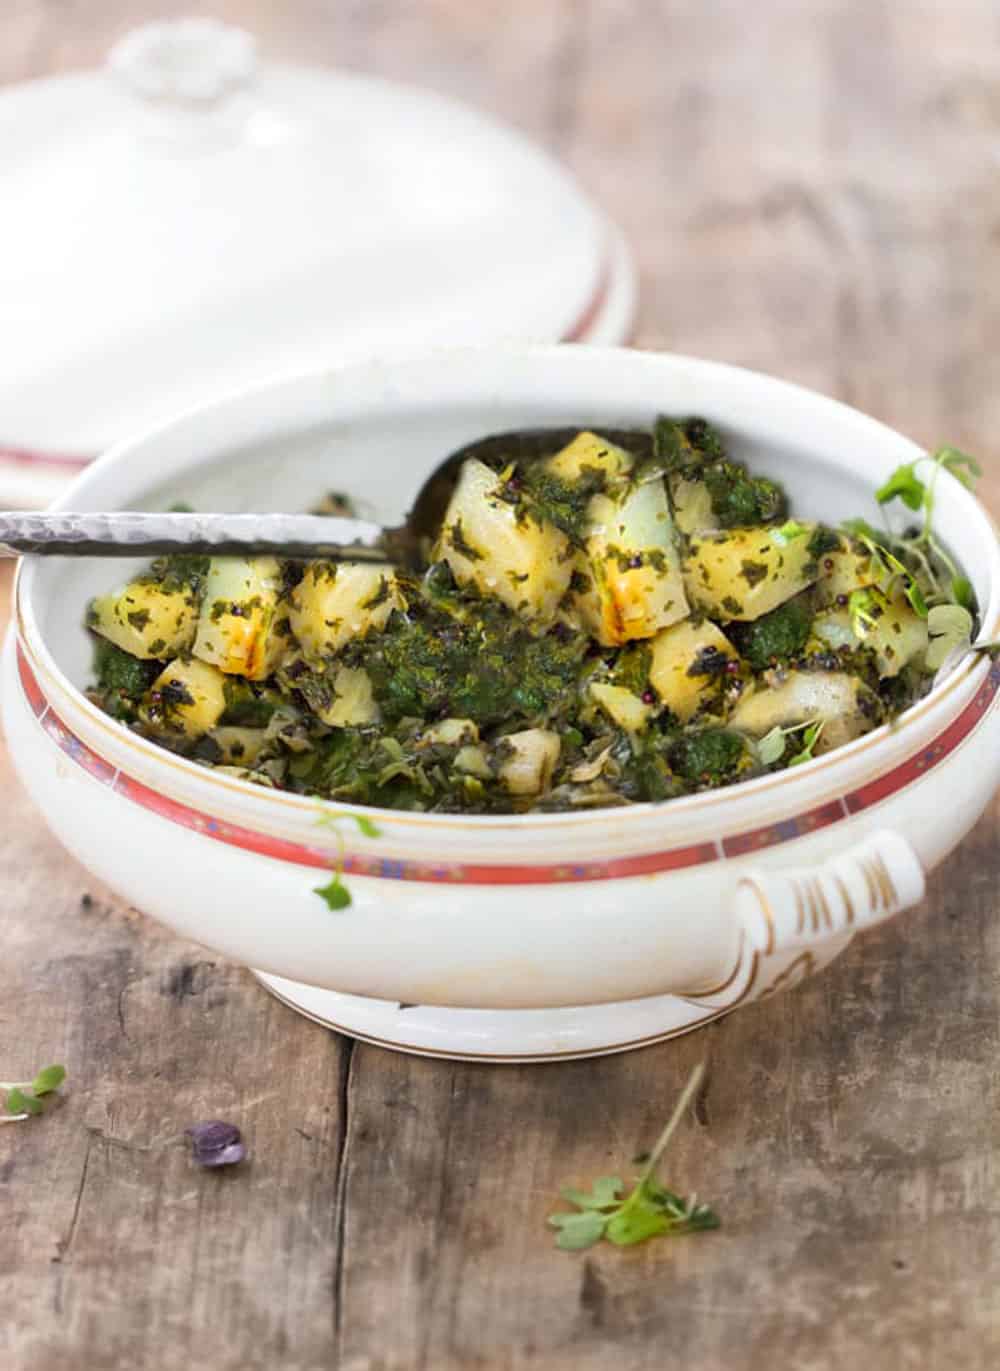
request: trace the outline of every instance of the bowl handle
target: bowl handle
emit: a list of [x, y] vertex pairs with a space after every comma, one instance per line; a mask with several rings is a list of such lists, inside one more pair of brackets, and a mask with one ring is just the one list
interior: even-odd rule
[[859, 931], [876, 925], [920, 901], [925, 891], [925, 875], [919, 859], [908, 841], [895, 831], [883, 830], [870, 834], [842, 853], [812, 867], [748, 870], [737, 879], [734, 894], [734, 911], [741, 935], [738, 965], [725, 984], [712, 991], [683, 997], [701, 1004], [712, 1004], [721, 1009], [764, 997], [795, 984], [833, 960]]

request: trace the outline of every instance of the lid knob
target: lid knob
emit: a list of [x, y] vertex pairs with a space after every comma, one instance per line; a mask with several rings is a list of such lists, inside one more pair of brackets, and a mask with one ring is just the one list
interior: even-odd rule
[[132, 94], [152, 103], [188, 109], [215, 105], [252, 81], [256, 68], [256, 43], [251, 33], [212, 19], [191, 17], [177, 20], [152, 23], [133, 30], [113, 46], [108, 57], [109, 70]]

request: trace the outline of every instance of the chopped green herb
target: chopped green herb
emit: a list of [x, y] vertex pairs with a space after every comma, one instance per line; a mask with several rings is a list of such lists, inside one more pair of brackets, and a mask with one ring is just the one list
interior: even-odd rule
[[837, 551], [841, 548], [841, 539], [838, 532], [820, 523], [814, 530], [810, 538], [807, 549], [812, 558], [817, 559], [829, 553]]
[[[485, 554], [469, 543], [464, 533], [461, 519], [456, 519], [449, 531], [450, 541], [455, 550], [468, 560], [475, 561], [482, 561]], [[388, 584], [383, 577], [383, 583], [387, 589], [383, 598], [388, 598]]]
[[741, 563], [740, 574], [750, 587], [755, 586], [768, 577], [768, 567], [766, 563], [745, 559]]
[[571, 483], [556, 476], [542, 464], [533, 464], [517, 472], [518, 488], [525, 505], [538, 519], [551, 523], [576, 543], [582, 542], [588, 520], [588, 510], [592, 497], [607, 487], [607, 473], [599, 467], [583, 466], [579, 478]]
[[812, 616], [810, 611], [799, 599], [792, 599], [739, 629], [740, 648], [745, 658], [755, 670], [764, 670], [769, 666], [796, 656], [803, 650], [809, 637]]
[[680, 738], [671, 751], [671, 761], [675, 770], [688, 781], [698, 784], [713, 786], [722, 784], [736, 771], [746, 755], [745, 741], [740, 734], [719, 728], [708, 728]]

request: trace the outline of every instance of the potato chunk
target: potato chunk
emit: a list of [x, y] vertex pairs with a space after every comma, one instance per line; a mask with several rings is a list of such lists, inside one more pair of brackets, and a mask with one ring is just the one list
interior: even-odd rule
[[364, 669], [339, 666], [334, 673], [332, 678], [333, 698], [330, 704], [324, 708], [314, 707], [314, 713], [325, 723], [336, 727], [361, 726], [377, 722], [380, 717], [380, 710], [374, 696], [371, 678]]
[[818, 560], [818, 574], [814, 591], [816, 606], [821, 607], [835, 604], [840, 597], [849, 595], [853, 590], [876, 584], [885, 572], [867, 550], [853, 546], [848, 538], [843, 538], [839, 548], [821, 554]]
[[816, 754], [833, 749], [859, 736], [874, 727], [877, 719], [876, 699], [860, 680], [843, 672], [801, 672], [793, 671], [779, 684], [772, 686], [760, 683], [742, 698], [730, 717], [729, 727], [760, 738], [776, 726], [785, 728], [819, 720], [824, 724], [815, 749]]
[[629, 732], [638, 732], [646, 725], [653, 712], [653, 708], [630, 690], [605, 682], [593, 682], [590, 686], [590, 693], [611, 719], [623, 729]]
[[290, 619], [292, 631], [308, 659], [317, 662], [338, 652], [352, 640], [384, 626], [394, 608], [402, 607], [403, 602], [393, 569], [389, 564], [334, 563], [320, 562], [310, 564], [292, 593]]
[[926, 620], [918, 616], [903, 595], [889, 599], [878, 591], [869, 589], [870, 601], [863, 624], [859, 619], [856, 626], [853, 614], [846, 608], [830, 610], [817, 616], [812, 623], [812, 632], [831, 648], [866, 646], [873, 651], [879, 675], [884, 678], [896, 676], [906, 664], [925, 654], [929, 640]]
[[434, 557], [446, 561], [459, 584], [474, 585], [481, 593], [498, 598], [525, 619], [546, 623], [551, 621], [569, 585], [572, 570], [569, 540], [558, 528], [519, 514], [515, 506], [500, 498], [498, 478], [490, 468], [473, 458], [463, 464], [457, 485], [450, 501]]
[[280, 598], [283, 583], [279, 563], [274, 557], [218, 557], [210, 560], [193, 649], [194, 656], [228, 674], [240, 675], [250, 680], [263, 680], [275, 670], [288, 649], [288, 617]]
[[437, 745], [458, 746], [465, 744], [478, 744], [480, 736], [478, 726], [472, 719], [448, 717], [422, 730], [418, 746], [433, 746]]
[[819, 566], [809, 549], [810, 537], [803, 535], [786, 541], [775, 526], [752, 529], [734, 529], [693, 538], [684, 565], [684, 581], [692, 601], [714, 618], [725, 620], [753, 620], [773, 609], [816, 580]]
[[211, 738], [220, 748], [222, 755], [222, 764], [232, 764], [249, 767], [255, 762], [267, 739], [266, 730], [259, 728], [251, 728], [236, 726], [225, 726], [212, 729]]
[[575, 595], [575, 606], [587, 628], [602, 645], [615, 646], [652, 636], [659, 630], [686, 617], [689, 611], [671, 517], [663, 481], [655, 480], [627, 489], [619, 498], [601, 493], [591, 497], [583, 553], [575, 566], [583, 583]]
[[[739, 655], [730, 641], [715, 624], [706, 619], [698, 625], [688, 621], [677, 624], [660, 632], [650, 644], [652, 655], [649, 677], [651, 686], [663, 704], [682, 722], [687, 722], [702, 706], [718, 696], [720, 676], [718, 671], [708, 670], [710, 666], [724, 666], [720, 658], [738, 662]], [[706, 671], [697, 670], [700, 664], [705, 665]]]
[[629, 452], [590, 431], [581, 431], [569, 444], [546, 461], [545, 466], [554, 475], [568, 484], [574, 484], [586, 476], [589, 471], [602, 471], [610, 482], [628, 474], [635, 461]]
[[140, 711], [141, 718], [152, 731], [166, 735], [179, 735], [193, 741], [215, 727], [226, 708], [225, 675], [215, 667], [194, 658], [176, 660], [165, 668], [153, 682], [143, 701]]
[[557, 733], [543, 729], [531, 729], [505, 736], [498, 744], [498, 751], [502, 757], [498, 769], [499, 777], [511, 793], [517, 795], [536, 795], [545, 790], [550, 782], [560, 755], [561, 741]]
[[678, 528], [685, 534], [691, 534], [719, 529], [719, 522], [713, 508], [711, 494], [706, 484], [699, 480], [689, 480], [680, 476], [670, 478], [670, 493], [675, 522]]
[[90, 604], [87, 619], [88, 626], [125, 652], [142, 659], [170, 658], [189, 647], [194, 638], [198, 614], [197, 601], [189, 588], [165, 589], [153, 578], [139, 578], [110, 594], [96, 597]]

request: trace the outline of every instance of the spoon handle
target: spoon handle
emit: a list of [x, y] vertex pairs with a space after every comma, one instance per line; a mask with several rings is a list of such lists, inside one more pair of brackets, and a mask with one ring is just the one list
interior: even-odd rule
[[405, 559], [401, 533], [367, 521], [326, 516], [287, 514], [230, 514], [115, 512], [16, 512], [0, 512], [0, 556], [16, 556], [21, 554], [122, 557], [172, 553], [227, 555], [275, 554], [290, 557], [311, 557], [334, 561], [395, 562]]

